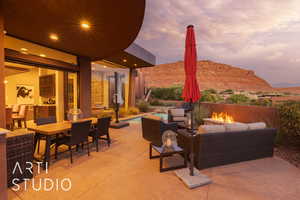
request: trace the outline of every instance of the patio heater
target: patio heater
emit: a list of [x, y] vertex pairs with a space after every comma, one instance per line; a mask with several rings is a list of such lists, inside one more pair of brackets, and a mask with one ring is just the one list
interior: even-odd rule
[[115, 118], [115, 122], [111, 124], [110, 128], [115, 128], [117, 129], [122, 128], [128, 126], [129, 126], [129, 123], [127, 122], [121, 121], [119, 120], [119, 116], [120, 104], [121, 106], [124, 102], [123, 98], [122, 97], [122, 87], [121, 76], [118, 72], [114, 72], [115, 87], [114, 100]]

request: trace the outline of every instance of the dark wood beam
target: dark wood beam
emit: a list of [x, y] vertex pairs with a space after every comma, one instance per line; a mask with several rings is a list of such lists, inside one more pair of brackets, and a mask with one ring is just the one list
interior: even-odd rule
[[79, 103], [81, 111], [83, 112], [84, 117], [90, 117], [91, 115], [91, 59], [87, 57], [78, 57], [78, 64], [80, 68], [79, 75], [79, 86], [80, 88], [79, 93], [79, 97], [80, 103]]

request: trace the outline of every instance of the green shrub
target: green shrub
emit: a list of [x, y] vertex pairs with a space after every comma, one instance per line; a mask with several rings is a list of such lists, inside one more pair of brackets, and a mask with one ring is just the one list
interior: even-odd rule
[[212, 94], [210, 90], [205, 90], [204, 92], [203, 90], [201, 97], [200, 102], [209, 102], [216, 103], [222, 101], [223, 101], [223, 99], [220, 95], [213, 93]]
[[259, 99], [255, 100], [257, 99], [253, 99], [250, 101], [250, 105], [265, 106], [272, 106], [272, 101], [269, 99]]
[[200, 106], [202, 105], [198, 103], [194, 105], [194, 112], [193, 110], [194, 121], [195, 127], [197, 127], [203, 124], [204, 123], [203, 119], [205, 118], [209, 118], [210, 113], [208, 109], [206, 107], [202, 106]]
[[165, 88], [151, 88], [152, 92], [151, 93], [151, 97], [155, 99], [168, 100], [182, 100], [182, 86], [171, 86], [173, 87]]
[[300, 102], [294, 102], [290, 101], [282, 104], [278, 106], [280, 124], [280, 128], [278, 136], [277, 141], [283, 141], [288, 142], [294, 144], [300, 144]]
[[148, 112], [150, 109], [150, 104], [147, 102], [143, 100], [139, 100], [136, 105], [141, 112]]
[[226, 103], [235, 104], [245, 104], [249, 102], [250, 101], [249, 97], [246, 96], [242, 94], [234, 94], [232, 95], [226, 99]]
[[151, 101], [150, 100], [150, 105], [155, 106], [164, 106], [164, 103], [158, 100], [159, 99], [155, 99]]
[[229, 89], [225, 90], [219, 93], [222, 94], [234, 94], [234, 91], [232, 89]]
[[213, 94], [217, 94], [218, 92], [214, 89], [208, 89], [206, 90], [203, 91], [209, 93]]

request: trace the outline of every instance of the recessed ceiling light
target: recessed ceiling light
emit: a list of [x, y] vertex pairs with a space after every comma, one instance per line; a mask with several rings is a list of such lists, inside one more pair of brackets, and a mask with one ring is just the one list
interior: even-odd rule
[[137, 64], [134, 64], [135, 67], [137, 67]]
[[22, 51], [28, 51], [28, 49], [24, 48], [19, 49]]
[[104, 65], [103, 67], [106, 68], [108, 67]]
[[90, 23], [86, 21], [83, 21], [80, 23], [81, 27], [82, 28], [86, 30], [90, 29]]
[[46, 57], [46, 55], [45, 54], [41, 54], [38, 56], [42, 57]]
[[60, 38], [55, 34], [50, 34], [49, 38], [52, 40], [56, 41]]
[[4, 80], [4, 84], [7, 84], [9, 82], [6, 80]]
[[123, 59], [123, 62], [127, 62], [127, 60], [125, 59]]

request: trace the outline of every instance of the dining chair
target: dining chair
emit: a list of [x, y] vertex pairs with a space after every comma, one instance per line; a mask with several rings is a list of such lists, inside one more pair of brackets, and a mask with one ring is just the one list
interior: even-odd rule
[[111, 143], [110, 135], [109, 134], [109, 130], [111, 119], [111, 117], [105, 117], [103, 118], [98, 118], [97, 123], [94, 129], [91, 130], [89, 136], [91, 136], [93, 138], [93, 142], [95, 142], [96, 146], [96, 151], [98, 152], [99, 147], [98, 146], [98, 141], [100, 140], [98, 139], [107, 141], [109, 147]]
[[6, 128], [9, 130], [13, 130], [13, 125], [12, 112], [12, 108], [6, 108]]
[[66, 135], [60, 138], [56, 138], [55, 141], [55, 159], [57, 159], [57, 155], [58, 149], [59, 146], [64, 145], [68, 146], [68, 149], [70, 153], [70, 158], [71, 164], [73, 163], [72, 150], [72, 146], [84, 145], [85, 143], [87, 144], [87, 148], [88, 156], [90, 155], [89, 148], [88, 138], [91, 126], [91, 120], [87, 120], [89, 121], [75, 122], [73, 122], [71, 126], [70, 134], [68, 135]]
[[27, 128], [26, 119], [28, 108], [28, 106], [26, 105], [21, 105], [19, 110], [18, 114], [14, 114], [12, 115], [13, 123], [14, 125], [17, 120], [18, 124], [18, 127], [21, 128], [22, 128], [22, 122], [24, 123], [24, 127]]
[[[41, 118], [37, 118], [36, 120], [36, 124], [37, 126], [49, 124], [58, 122], [57, 121], [57, 120], [55, 116], [49, 116], [51, 117]], [[38, 147], [37, 151], [39, 154], [40, 150], [40, 142], [41, 140], [45, 140], [45, 137], [41, 135], [38, 133], [36, 133], [37, 141], [37, 147]]]
[[20, 106], [18, 104], [14, 104], [13, 106], [12, 104], [12, 112], [13, 114], [17, 114], [19, 112]]

